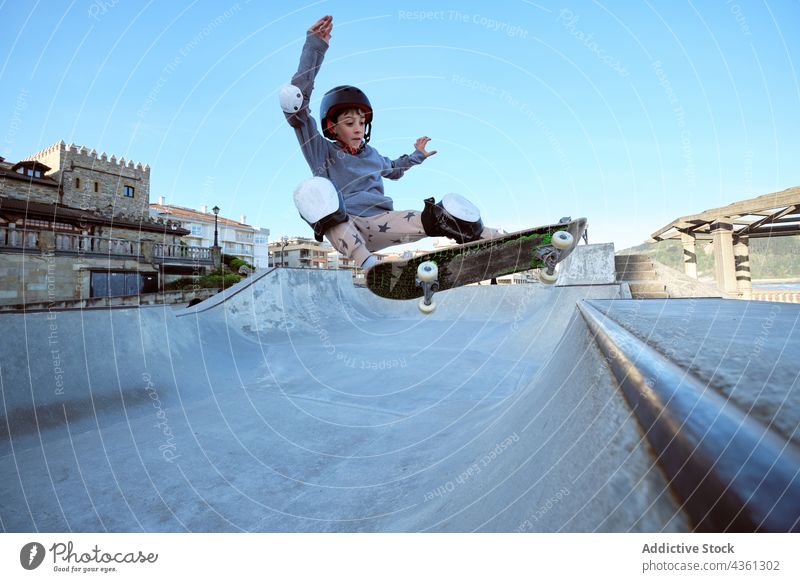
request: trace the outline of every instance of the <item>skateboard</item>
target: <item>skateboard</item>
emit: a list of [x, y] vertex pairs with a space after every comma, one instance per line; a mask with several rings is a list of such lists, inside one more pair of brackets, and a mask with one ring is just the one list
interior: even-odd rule
[[507, 234], [497, 238], [472, 242], [429, 253], [409, 259], [394, 260], [376, 264], [366, 272], [366, 285], [374, 294], [387, 299], [406, 300], [420, 298], [419, 309], [424, 313], [432, 313], [436, 307], [433, 297], [434, 293], [469, 284], [531, 269], [540, 269], [539, 278], [543, 283], [552, 284], [557, 281], [556, 265], [570, 254], [586, 231], [586, 218], [573, 219], [566, 217], [556, 224], [542, 226]]

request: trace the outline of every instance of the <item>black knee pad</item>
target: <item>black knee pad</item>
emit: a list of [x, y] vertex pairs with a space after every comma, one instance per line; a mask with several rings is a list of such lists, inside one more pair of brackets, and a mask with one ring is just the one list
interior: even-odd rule
[[347, 222], [349, 217], [342, 207], [337, 210], [337, 211], [324, 217], [320, 220], [314, 223], [309, 223], [313, 230], [315, 239], [319, 242], [323, 242], [325, 233], [331, 228], [339, 224]]
[[475, 221], [468, 218], [462, 218], [450, 212], [445, 206], [445, 200], [436, 203], [434, 198], [424, 199], [425, 207], [421, 215], [421, 219], [425, 233], [429, 236], [443, 236], [453, 239], [460, 244], [479, 240], [484, 227], [479, 215]]

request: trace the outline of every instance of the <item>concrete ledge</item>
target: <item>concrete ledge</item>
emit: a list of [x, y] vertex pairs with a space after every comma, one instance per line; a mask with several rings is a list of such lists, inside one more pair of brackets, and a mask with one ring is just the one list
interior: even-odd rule
[[569, 256], [561, 263], [557, 286], [589, 285], [612, 284], [616, 282], [616, 276], [614, 256], [614, 243], [602, 243], [604, 244], [582, 245], [577, 246]]
[[31, 303], [7, 305], [0, 305], [0, 311], [9, 312], [31, 312], [76, 309], [108, 308], [115, 307], [133, 307], [149, 305], [174, 304], [188, 303], [194, 299], [204, 300], [219, 293], [219, 289], [214, 288], [210, 289], [203, 288], [195, 291], [187, 291], [183, 290], [142, 294], [125, 296], [99, 297], [79, 299], [61, 300]]

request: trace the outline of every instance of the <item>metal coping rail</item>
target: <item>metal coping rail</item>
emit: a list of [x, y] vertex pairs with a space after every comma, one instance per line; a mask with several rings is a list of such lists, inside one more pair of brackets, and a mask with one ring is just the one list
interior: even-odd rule
[[610, 366], [627, 400], [634, 412], [671, 486], [693, 523], [695, 531], [730, 532], [800, 532], [800, 449], [758, 421], [748, 416], [736, 405], [630, 333], [586, 301], [580, 301], [578, 308]]
[[257, 281], [276, 270], [276, 267], [269, 267], [261, 271], [256, 271], [250, 276], [246, 277], [238, 283], [212, 296], [207, 298], [200, 303], [191, 308], [187, 308], [183, 313], [175, 313], [176, 317], [183, 317], [200, 313], [211, 309], [225, 302], [232, 297], [250, 287]]

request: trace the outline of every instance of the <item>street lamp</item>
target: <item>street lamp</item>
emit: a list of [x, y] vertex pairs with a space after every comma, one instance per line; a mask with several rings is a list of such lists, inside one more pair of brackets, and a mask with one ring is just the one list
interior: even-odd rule
[[285, 235], [281, 237], [282, 244], [281, 245], [281, 266], [285, 268], [285, 247], [287, 246], [288, 242], [288, 237], [289, 236]]
[[218, 206], [214, 206], [212, 210], [214, 214], [215, 218], [214, 242], [214, 247], [218, 246], [218, 218], [217, 216], [220, 210]]

